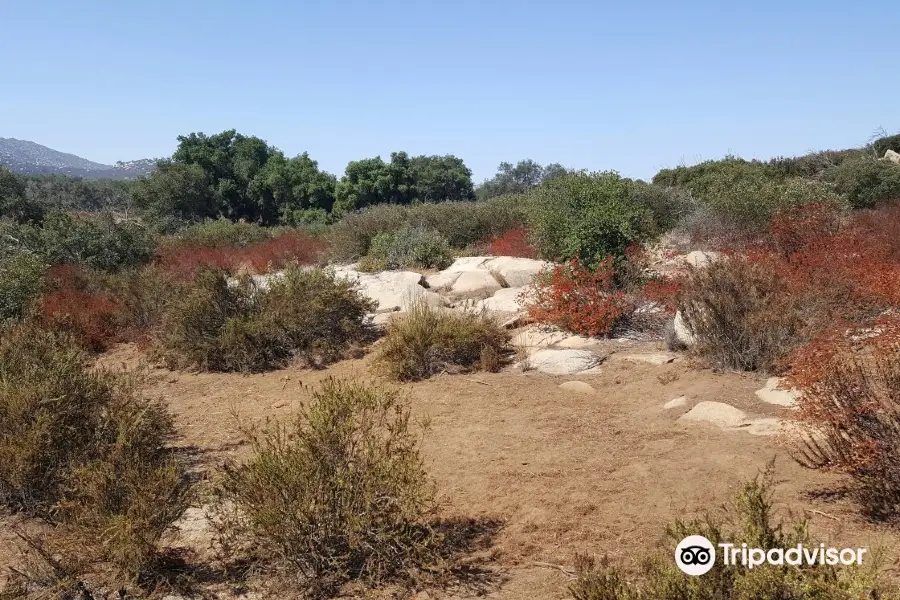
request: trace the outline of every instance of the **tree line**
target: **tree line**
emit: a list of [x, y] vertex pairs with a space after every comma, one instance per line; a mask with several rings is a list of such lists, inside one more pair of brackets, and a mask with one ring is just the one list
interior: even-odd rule
[[6, 169], [0, 176], [0, 214], [21, 221], [39, 221], [45, 207], [73, 211], [121, 210], [134, 206], [166, 229], [178, 228], [179, 224], [213, 218], [241, 219], [265, 225], [295, 225], [327, 222], [364, 207], [380, 204], [407, 204], [484, 199], [528, 191], [544, 181], [568, 172], [559, 164], [544, 166], [530, 159], [501, 164], [496, 175], [475, 187], [471, 171], [460, 158], [452, 155], [411, 156], [406, 152], [393, 152], [387, 161], [378, 156], [350, 162], [340, 178], [322, 170], [306, 152], [292, 158], [256, 136], [246, 136], [232, 129], [213, 135], [194, 133], [178, 137], [178, 145], [171, 157], [161, 160], [152, 175], [133, 181], [88, 180], [58, 175], [28, 176], [13, 175]]

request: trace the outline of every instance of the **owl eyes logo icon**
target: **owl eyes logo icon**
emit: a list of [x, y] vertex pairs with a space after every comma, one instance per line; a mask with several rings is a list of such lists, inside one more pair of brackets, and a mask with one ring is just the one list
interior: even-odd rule
[[685, 573], [689, 575], [695, 576], [704, 574], [711, 570], [715, 563], [715, 549], [713, 545], [707, 538], [697, 535], [693, 535], [685, 538], [679, 543], [675, 550], [675, 558], [677, 566]]

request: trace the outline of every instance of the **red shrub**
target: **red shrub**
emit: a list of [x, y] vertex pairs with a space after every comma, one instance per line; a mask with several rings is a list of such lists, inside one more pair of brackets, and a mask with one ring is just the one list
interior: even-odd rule
[[646, 301], [655, 303], [664, 308], [668, 314], [674, 314], [678, 308], [677, 297], [682, 288], [683, 284], [681, 278], [671, 277], [654, 278], [645, 283], [640, 291], [640, 296]]
[[281, 269], [289, 263], [295, 261], [301, 264], [310, 264], [317, 261], [326, 248], [322, 241], [297, 231], [292, 231], [271, 239], [244, 246], [216, 247], [185, 243], [173, 244], [164, 248], [158, 253], [157, 264], [167, 272], [182, 280], [192, 279], [201, 267], [210, 267], [232, 272], [242, 271], [251, 274], [261, 274], [273, 269]]
[[41, 317], [46, 325], [57, 330], [68, 331], [86, 348], [93, 351], [102, 351], [121, 340], [120, 332], [123, 315], [121, 307], [106, 294], [75, 289], [68, 289], [49, 293], [42, 298], [41, 307]]
[[539, 256], [538, 250], [528, 242], [528, 231], [523, 227], [518, 228], [511, 229], [498, 236], [495, 236], [487, 242], [488, 254], [495, 256], [508, 256], [537, 259]]
[[536, 279], [533, 288], [525, 298], [530, 316], [537, 322], [551, 324], [576, 333], [591, 336], [609, 333], [617, 323], [633, 312], [634, 307], [623, 292], [616, 290], [613, 258], [609, 257], [600, 263], [595, 270], [590, 270], [574, 259], [567, 264], [556, 266], [540, 274]]

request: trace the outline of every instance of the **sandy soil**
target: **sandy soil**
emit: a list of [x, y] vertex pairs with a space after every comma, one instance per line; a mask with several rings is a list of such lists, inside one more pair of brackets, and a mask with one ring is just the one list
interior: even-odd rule
[[[574, 553], [608, 554], [612, 559], [631, 565], [662, 538], [662, 527], [673, 518], [696, 515], [729, 501], [739, 482], [753, 476], [775, 456], [777, 471], [776, 497], [782, 507], [808, 516], [819, 539], [840, 546], [886, 546], [893, 561], [900, 536], [863, 522], [846, 499], [826, 500], [815, 492], [839, 489], [841, 478], [799, 468], [774, 438], [754, 436], [742, 431], [724, 431], [710, 425], [680, 422], [677, 418], [700, 400], [725, 402], [756, 416], [778, 416], [782, 408], [761, 403], [754, 395], [763, 379], [690, 366], [684, 359], [661, 366], [617, 360], [614, 354], [596, 375], [565, 377], [513, 372], [446, 376], [402, 386], [410, 395], [416, 417], [428, 417], [432, 425], [423, 445], [430, 470], [439, 483], [445, 514], [499, 520], [502, 525], [483, 555], [493, 576], [487, 584], [486, 597], [510, 600], [565, 598], [569, 575], [551, 565], [570, 567]], [[367, 358], [346, 361], [319, 372], [295, 368], [259, 375], [186, 374], [153, 369], [147, 391], [165, 398], [174, 414], [185, 445], [196, 448], [201, 469], [244, 452], [234, 419], [285, 418], [306, 396], [303, 388], [328, 376], [372, 378]], [[141, 355], [126, 345], [101, 359], [108, 366], [137, 366]], [[559, 389], [561, 383], [575, 379], [589, 383], [597, 393], [585, 394]], [[477, 598], [477, 591], [428, 591], [431, 598]], [[689, 400], [684, 408], [663, 410], [663, 403], [684, 394]], [[655, 344], [629, 345], [629, 351], [656, 351]], [[0, 532], [0, 547], [11, 536]]]

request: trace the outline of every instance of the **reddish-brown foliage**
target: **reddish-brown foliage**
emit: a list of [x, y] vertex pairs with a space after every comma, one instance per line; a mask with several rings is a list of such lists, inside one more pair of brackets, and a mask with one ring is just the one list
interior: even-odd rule
[[273, 269], [280, 269], [289, 263], [308, 264], [315, 263], [325, 250], [325, 243], [296, 230], [271, 239], [244, 246], [213, 247], [187, 243], [172, 244], [160, 250], [156, 263], [167, 272], [182, 280], [192, 279], [201, 268], [208, 267], [234, 272], [241, 272], [249, 274], [261, 274]]
[[511, 229], [498, 236], [495, 236], [487, 242], [487, 253], [493, 256], [508, 256], [537, 259], [539, 256], [538, 250], [528, 241], [528, 231], [523, 227]]
[[57, 330], [69, 331], [85, 348], [94, 351], [102, 351], [121, 340], [121, 325], [123, 316], [121, 307], [107, 294], [73, 289], [50, 292], [41, 299], [41, 317], [46, 325]]
[[681, 278], [675, 277], [659, 277], [647, 281], [640, 290], [640, 296], [645, 300], [656, 304], [665, 309], [667, 313], [674, 315], [678, 308], [677, 299], [683, 285]]
[[536, 279], [532, 290], [526, 299], [529, 314], [537, 322], [551, 324], [576, 333], [591, 336], [609, 333], [616, 324], [633, 312], [634, 306], [624, 293], [616, 289], [613, 258], [609, 257], [600, 263], [596, 269], [591, 270], [574, 259], [567, 264], [555, 266], [540, 274]]

